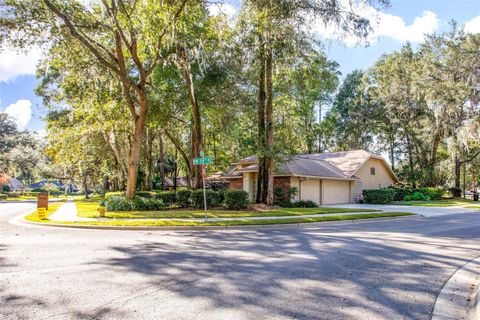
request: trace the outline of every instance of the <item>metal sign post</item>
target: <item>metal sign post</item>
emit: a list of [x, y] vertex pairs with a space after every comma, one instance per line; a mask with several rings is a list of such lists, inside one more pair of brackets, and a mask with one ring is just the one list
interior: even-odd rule
[[193, 165], [201, 165], [202, 170], [203, 190], [204, 200], [205, 220], [208, 220], [207, 208], [206, 187], [205, 179], [206, 177], [206, 165], [213, 163], [213, 159], [209, 157], [205, 157], [204, 151], [200, 151], [200, 158], [194, 158], [193, 161]]
[[203, 188], [204, 204], [205, 216], [205, 220], [208, 220], [207, 207], [206, 189], [205, 179], [206, 177], [206, 171], [205, 164], [202, 164], [202, 172]]

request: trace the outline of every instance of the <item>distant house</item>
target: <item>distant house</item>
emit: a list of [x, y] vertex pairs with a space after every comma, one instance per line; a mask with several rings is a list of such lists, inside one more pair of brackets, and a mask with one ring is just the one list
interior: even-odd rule
[[32, 183], [29, 187], [32, 189], [43, 189], [45, 185], [46, 184], [48, 183], [54, 185], [60, 190], [64, 190], [65, 186], [61, 181], [51, 180], [43, 180], [38, 182]]
[[[364, 189], [383, 188], [394, 185], [400, 181], [382, 156], [375, 155], [363, 150], [341, 152], [295, 155], [279, 165], [274, 176], [274, 189], [281, 189], [285, 195], [293, 188], [297, 189], [291, 201], [310, 200], [320, 205], [327, 204], [337, 204], [357, 202], [360, 200]], [[221, 176], [230, 182], [230, 189], [242, 189], [248, 192], [250, 200], [254, 200], [256, 196], [258, 168], [256, 156], [251, 156], [232, 163], [233, 167]]]
[[11, 192], [22, 192], [30, 190], [30, 188], [22, 183], [21, 181], [15, 178], [10, 178], [8, 184], [7, 184]]
[[[165, 189], [169, 190], [173, 190], [174, 188], [174, 182], [175, 178], [173, 177], [165, 177], [164, 186]], [[188, 179], [185, 177], [177, 177], [176, 180], [176, 187], [179, 188], [184, 187], [188, 187]]]

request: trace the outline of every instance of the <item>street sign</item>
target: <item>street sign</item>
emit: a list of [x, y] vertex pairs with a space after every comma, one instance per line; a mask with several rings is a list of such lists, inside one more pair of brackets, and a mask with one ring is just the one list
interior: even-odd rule
[[196, 165], [212, 164], [213, 162], [213, 158], [209, 157], [204, 157], [206, 158], [194, 158], [193, 160], [193, 164]]
[[202, 173], [203, 187], [204, 199], [205, 219], [207, 222], [208, 218], [207, 209], [206, 188], [205, 183], [206, 173], [206, 169], [205, 165], [212, 164], [213, 162], [213, 158], [209, 157], [205, 157], [205, 155], [204, 151], [200, 151], [200, 158], [194, 158], [193, 161], [193, 165], [202, 165]]

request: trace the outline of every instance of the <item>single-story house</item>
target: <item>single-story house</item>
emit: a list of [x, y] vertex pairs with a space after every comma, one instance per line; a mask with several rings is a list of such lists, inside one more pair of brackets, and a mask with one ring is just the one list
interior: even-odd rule
[[7, 184], [11, 192], [20, 192], [29, 191], [30, 189], [28, 186], [24, 185], [21, 181], [16, 178], [12, 177]]
[[[363, 189], [384, 188], [397, 184], [399, 181], [392, 169], [382, 156], [375, 155], [363, 150], [295, 155], [290, 157], [278, 165], [274, 178], [274, 189], [280, 188], [284, 194], [288, 194], [292, 187], [296, 189], [291, 201], [310, 200], [320, 205], [358, 202], [361, 198]], [[251, 156], [233, 163], [231, 168], [221, 176], [228, 181], [230, 189], [243, 189], [248, 193], [252, 202], [256, 197], [258, 168], [256, 156]]]
[[[176, 180], [176, 187], [179, 188], [184, 187], [188, 187], [189, 183], [188, 178], [184, 177], [177, 177]], [[164, 186], [167, 190], [173, 190], [174, 186], [174, 177], [165, 177]]]

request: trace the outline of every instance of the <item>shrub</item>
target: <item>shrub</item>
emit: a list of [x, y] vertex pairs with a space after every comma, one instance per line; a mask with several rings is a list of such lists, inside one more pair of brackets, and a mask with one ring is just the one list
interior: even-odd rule
[[415, 191], [412, 195], [408, 195], [404, 197], [404, 201], [428, 201], [431, 199], [430, 196], [429, 196], [417, 191]]
[[406, 186], [401, 186], [397, 187], [389, 187], [389, 189], [395, 190], [394, 201], [400, 201], [404, 200], [404, 197], [412, 194], [414, 189], [412, 187]]
[[461, 188], [452, 187], [448, 189], [450, 190], [449, 191], [453, 197], [461, 197], [462, 191], [462, 189]]
[[105, 200], [105, 209], [108, 211], [133, 211], [135, 208], [134, 202], [121, 195], [109, 195]]
[[143, 211], [148, 211], [163, 210], [165, 207], [161, 199], [136, 197], [132, 200], [127, 199], [125, 196], [117, 195], [112, 195], [105, 199], [105, 209], [108, 211], [136, 211], [134, 210]]
[[365, 203], [372, 204], [385, 204], [389, 203], [394, 200], [396, 192], [396, 190], [391, 188], [386, 188], [388, 189], [369, 189], [363, 190], [363, 200]]
[[243, 209], [247, 207], [249, 203], [248, 194], [246, 191], [242, 190], [227, 190], [226, 192], [225, 190], [225, 195], [224, 206], [229, 209]]
[[5, 194], [0, 194], [0, 200], [4, 200], [7, 199], [7, 195]]
[[319, 206], [314, 202], [310, 200], [298, 200], [300, 201], [289, 202], [291, 201], [286, 201], [280, 204], [282, 207], [291, 208], [314, 208]]
[[176, 193], [176, 202], [178, 206], [183, 208], [188, 207], [191, 205], [191, 191], [187, 189], [178, 189]]
[[445, 192], [443, 189], [439, 188], [433, 188], [429, 187], [431, 188], [419, 188], [414, 190], [414, 191], [422, 193], [425, 197], [426, 196], [430, 197], [431, 200], [440, 200], [442, 199]]
[[165, 205], [167, 206], [171, 206], [175, 205], [176, 201], [176, 196], [174, 192], [172, 191], [160, 191], [162, 192], [158, 192], [155, 194], [155, 198], [158, 199], [162, 200]]
[[[210, 190], [206, 190], [207, 206], [212, 207], [217, 207], [221, 205], [221, 199], [218, 192], [216, 191]], [[193, 206], [197, 208], [203, 208], [204, 206], [204, 198], [203, 189], [200, 189], [192, 191], [191, 196]]]
[[6, 192], [10, 192], [11, 190], [9, 186], [7, 185], [3, 185], [0, 190], [1, 193], [1, 191]]

